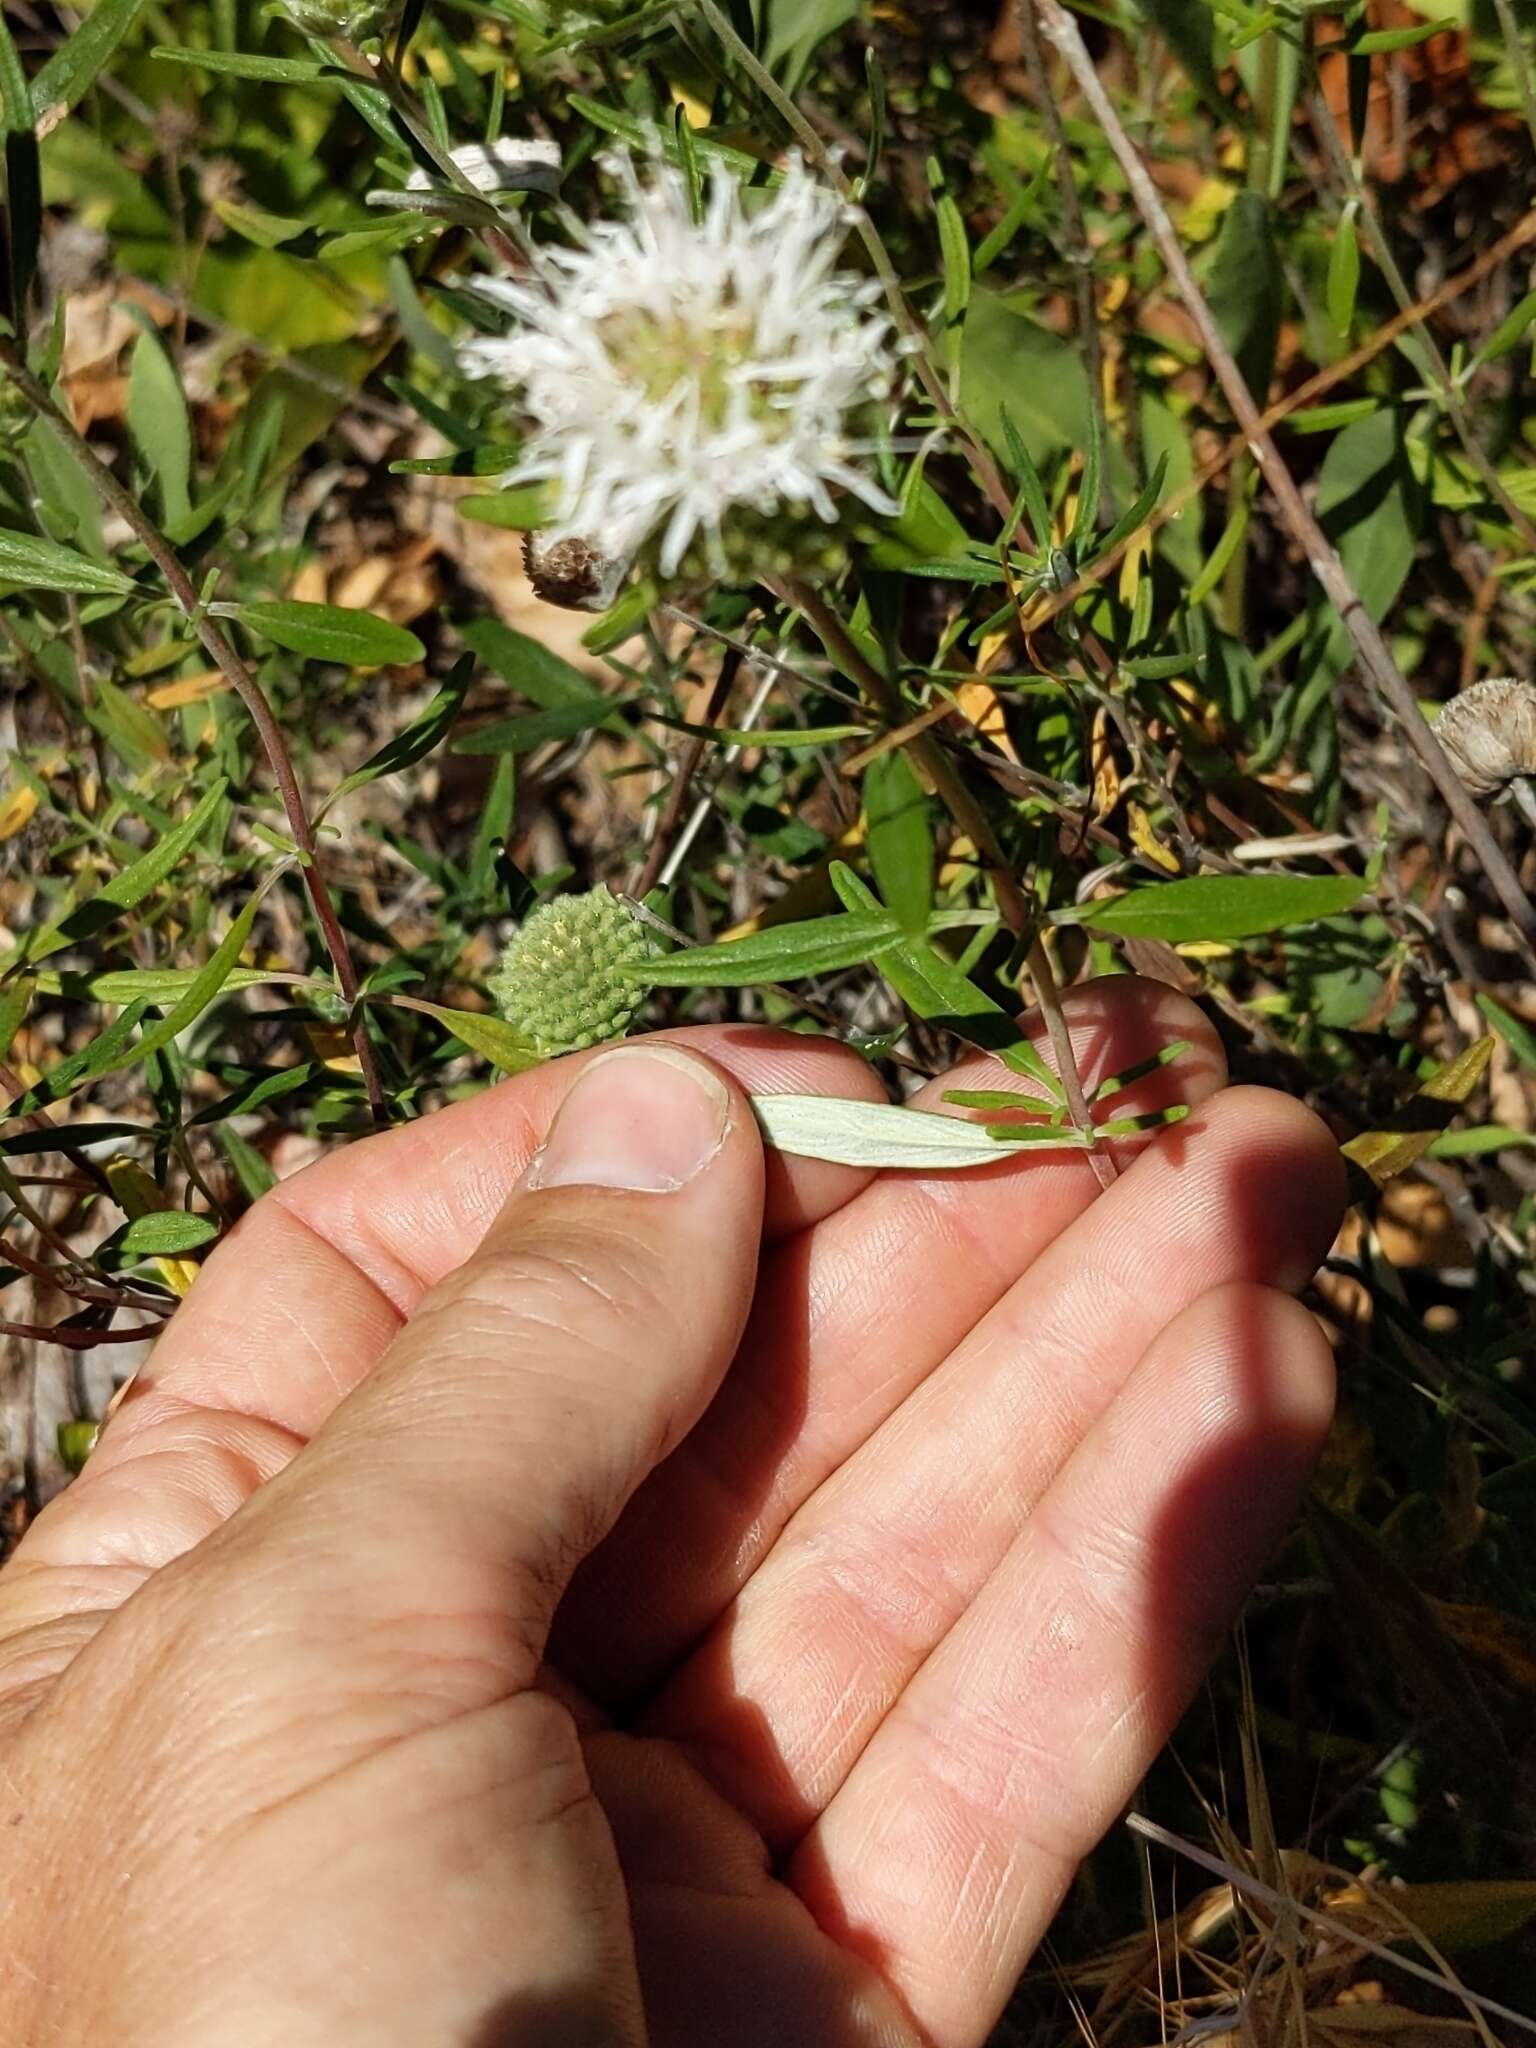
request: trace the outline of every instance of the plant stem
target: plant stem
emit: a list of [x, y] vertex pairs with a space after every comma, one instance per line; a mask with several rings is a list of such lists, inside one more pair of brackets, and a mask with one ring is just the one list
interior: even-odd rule
[[1536, 912], [1518, 877], [1419, 710], [1413, 690], [1399, 670], [1376, 624], [1371, 620], [1340, 559], [1301, 497], [1191, 270], [1171, 220], [1140, 155], [1131, 142], [1099, 78], [1074, 21], [1057, 0], [1038, 0], [1046, 35], [1062, 53], [1125, 174], [1133, 199], [1195, 324], [1212, 367], [1289, 528], [1353, 641], [1362, 672], [1392, 711], [1489, 880], [1521, 938], [1528, 958], [1536, 959]]
[[[1031, 85], [1042, 117], [1053, 158], [1062, 210], [1064, 252], [1073, 276], [1077, 338], [1083, 353], [1090, 406], [1099, 426], [1101, 446], [1108, 447], [1103, 347], [1099, 329], [1093, 279], [1093, 256], [1061, 116], [1041, 47], [1035, 0], [1016, 0], [1015, 10]], [[1107, 524], [1113, 517], [1107, 471], [1101, 476], [1098, 516]], [[1042, 548], [1048, 543], [1048, 536], [1035, 536]]]
[[[278, 787], [292, 837], [302, 856], [302, 870], [317, 922], [334, 969], [341, 998], [354, 1010], [359, 998], [359, 982], [346, 937], [318, 863], [316, 842], [284, 734], [257, 680], [215, 621], [202, 614], [197, 590], [171, 546], [132, 495], [102, 461], [26, 365], [16, 344], [0, 337], [0, 364], [33, 411], [50, 422], [90, 477], [105, 504], [127, 524], [161, 572], [206, 651], [239, 696], [257, 732]], [[351, 1034], [375, 1121], [385, 1126], [390, 1120], [375, 1057], [362, 1015], [356, 1015]]]
[[[989, 822], [946, 752], [929, 733], [920, 733], [907, 743], [914, 761], [929, 778], [959, 830], [969, 838], [991, 874], [1004, 920], [1016, 936], [1027, 934], [1034, 922], [1023, 893], [1009, 868]], [[1095, 1143], [1093, 1120], [1077, 1066], [1053, 968], [1038, 933], [1030, 941], [1026, 965], [1056, 1060], [1070, 1116], [1085, 1142], [1099, 1185], [1108, 1186], [1117, 1177], [1112, 1159]], [[776, 589], [784, 602], [802, 611], [837, 664], [860, 685], [873, 707], [892, 724], [901, 724], [907, 709], [894, 685], [861, 652], [832, 608], [807, 584], [794, 579]]]

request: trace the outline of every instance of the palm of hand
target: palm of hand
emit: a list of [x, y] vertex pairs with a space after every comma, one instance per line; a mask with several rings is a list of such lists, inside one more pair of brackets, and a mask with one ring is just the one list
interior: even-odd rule
[[[1083, 1160], [1039, 1158], [980, 1177], [878, 1178], [800, 1161], [771, 1163], [764, 1260], [733, 1369], [696, 1428], [610, 1446], [610, 1417], [653, 1357], [730, 1355], [748, 1307], [758, 1229], [756, 1168], [743, 1164], [668, 1246], [591, 1239], [601, 1283], [577, 1286], [587, 1382], [558, 1379], [573, 1317], [571, 1253], [536, 1242], [442, 1284], [482, 1239], [570, 1083], [562, 1066], [331, 1160], [263, 1204], [211, 1266], [79, 1484], [41, 1521], [0, 1585], [0, 1765], [31, 1985], [0, 1991], [8, 2032], [148, 2042], [580, 2042], [896, 2044], [981, 2042], [1081, 1857], [1132, 1790], [1287, 1514], [1329, 1412], [1327, 1348], [1291, 1301], [1331, 1234], [1339, 1172], [1325, 1132], [1292, 1103], [1244, 1090], [1215, 1097], [1097, 1201]], [[1210, 1097], [1221, 1059], [1204, 1021], [1167, 992], [1123, 981], [1075, 995], [1079, 1063], [1114, 1073], [1176, 1034], [1196, 1041], [1161, 1096]], [[682, 1034], [748, 1087], [872, 1093], [872, 1078], [833, 1047], [763, 1033]], [[554, 1367], [541, 1389], [499, 1374], [509, 1315], [546, 1338]], [[665, 1449], [606, 1541], [613, 1509]]]

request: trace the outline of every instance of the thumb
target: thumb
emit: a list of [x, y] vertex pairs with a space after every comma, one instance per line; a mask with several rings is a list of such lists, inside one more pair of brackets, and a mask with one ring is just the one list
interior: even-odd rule
[[[466, 1711], [532, 1683], [555, 1607], [575, 1566], [611, 1527], [635, 1487], [696, 1422], [732, 1359], [753, 1294], [761, 1226], [763, 1174], [760, 1142], [747, 1100], [714, 1066], [653, 1039], [603, 1053], [581, 1066], [543, 1145], [474, 1256], [428, 1294], [370, 1377], [343, 1402], [311, 1444], [226, 1527], [246, 1622], [283, 1638], [288, 1683], [295, 1654], [316, 1659], [316, 1680], [349, 1664], [348, 1643], [432, 1666], [435, 1705]], [[252, 1579], [264, 1594], [260, 1618], [250, 1615]]]

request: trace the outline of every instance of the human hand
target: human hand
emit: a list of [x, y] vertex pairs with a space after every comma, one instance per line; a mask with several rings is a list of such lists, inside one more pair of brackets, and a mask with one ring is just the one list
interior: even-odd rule
[[[1073, 1874], [1151, 1762], [1288, 1515], [1331, 1411], [1328, 1347], [1291, 1299], [1331, 1239], [1343, 1178], [1323, 1127], [1286, 1097], [1221, 1086], [1221, 1053], [1203, 1017], [1165, 988], [1121, 978], [1072, 992], [1066, 1006], [1090, 1082], [1182, 1036], [1193, 1050], [1126, 1101], [1201, 1105], [1157, 1142], [1120, 1148], [1123, 1177], [1101, 1196], [1081, 1155], [1034, 1155], [974, 1175], [870, 1175], [762, 1153], [741, 1087], [877, 1097], [876, 1078], [835, 1044], [740, 1028], [681, 1032], [563, 1061], [325, 1161], [264, 1199], [212, 1259], [76, 1483], [38, 1519], [0, 1581], [0, 1888], [8, 1902], [0, 2029], [7, 2041], [141, 2048], [658, 2043], [890, 2048], [981, 2043]], [[983, 1060], [929, 1088], [987, 1084]]]

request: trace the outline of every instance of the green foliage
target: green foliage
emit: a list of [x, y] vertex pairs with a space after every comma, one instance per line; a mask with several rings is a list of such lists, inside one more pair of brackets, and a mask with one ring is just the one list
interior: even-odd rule
[[[1162, 1083], [1171, 1047], [1092, 1087], [1081, 1131], [1054, 1061], [1019, 1024], [1043, 958], [1067, 986], [1137, 967], [1191, 992], [1223, 1035], [1232, 1071], [1314, 1103], [1349, 1150], [1360, 1208], [1317, 1293], [1344, 1366], [1341, 1418], [1308, 1514], [1248, 1620], [1253, 1703], [1230, 1663], [1148, 1794], [1196, 1832], [1244, 1777], [1233, 1728], [1254, 1726], [1286, 1845], [1379, 1868], [1457, 1930], [1469, 1915], [1515, 1953], [1520, 1852], [1536, 1619], [1536, 1420], [1530, 1391], [1536, 980], [1476, 854], [1446, 820], [1243, 436], [1106, 136], [1046, 50], [1067, 156], [994, 10], [772, 0], [725, 9], [741, 44], [718, 40], [704, 10], [520, 0], [412, 13], [395, 66], [350, 67], [259, 0], [100, 0], [85, 14], [9, 10], [0, 38], [7, 222], [0, 300], [0, 630], [13, 744], [0, 798], [0, 1189], [6, 1238], [91, 1293], [59, 1333], [95, 1376], [61, 1440], [71, 1470], [88, 1452], [122, 1318], [168, 1314], [205, 1254], [302, 1147], [336, 1145], [628, 1029], [740, 1020], [839, 1033], [898, 1087], [986, 1051], [1000, 1083], [948, 1091], [950, 1115], [786, 1096], [757, 1105], [773, 1143], [895, 1170], [944, 1172], [1176, 1123], [1183, 1104], [1105, 1122], [1133, 1082]], [[1527, 663], [1536, 469], [1523, 220], [1534, 188], [1516, 68], [1495, 30], [1227, 0], [1140, 0], [1091, 13], [1104, 78], [1298, 487], [1422, 701]], [[558, 614], [530, 602], [518, 536], [561, 534], [557, 484], [516, 480], [530, 427], [514, 393], [462, 369], [462, 348], [509, 323], [488, 285], [618, 204], [612, 143], [679, 164], [697, 205], [721, 171], [761, 207], [800, 148], [863, 203], [840, 260], [904, 333], [891, 395], [844, 423], [838, 448], [884, 496], [732, 522], [671, 580], [640, 564], [606, 615]], [[1067, 1966], [1143, 1925], [1142, 1872], [1111, 1844], [1062, 1916]], [[555, 142], [561, 163], [478, 190], [466, 146]], [[1209, 2016], [1135, 2008], [1102, 2027], [1151, 2044]], [[1027, 2027], [1063, 2039], [1071, 1996], [1042, 1977]], [[1516, 802], [1482, 813], [1527, 874], [1528, 832]], [[1412, 144], [1398, 163], [1363, 114], [1373, 91]], [[1317, 82], [1333, 93], [1343, 154], [1320, 153]], [[30, 1274], [4, 1265], [9, 1319], [30, 1328]], [[1454, 184], [1468, 133], [1484, 169]]]

